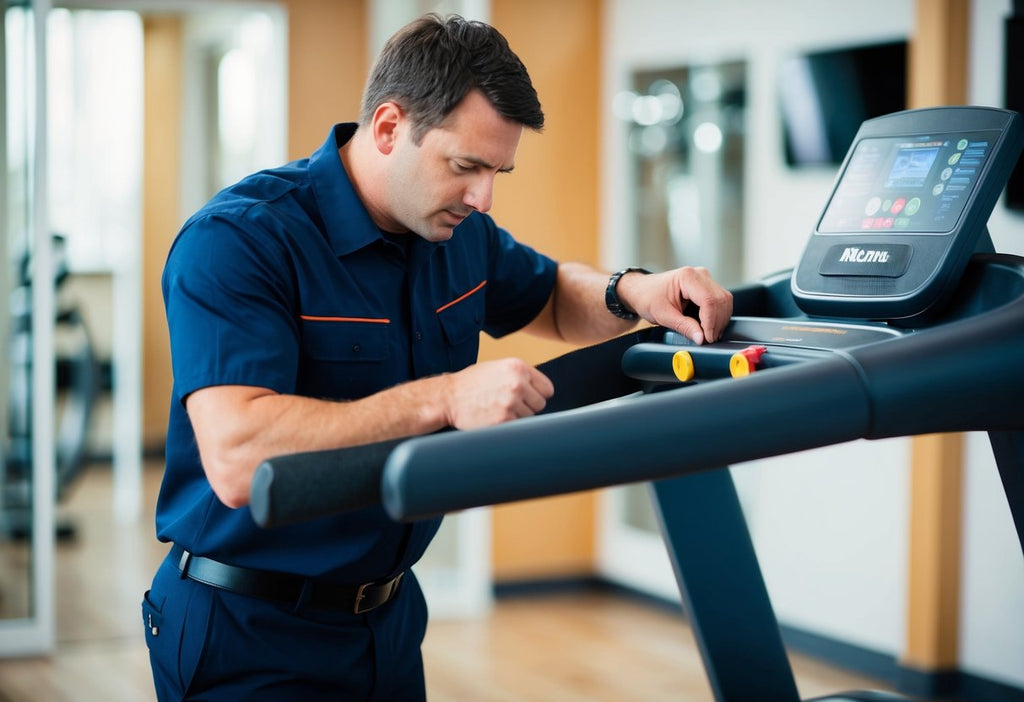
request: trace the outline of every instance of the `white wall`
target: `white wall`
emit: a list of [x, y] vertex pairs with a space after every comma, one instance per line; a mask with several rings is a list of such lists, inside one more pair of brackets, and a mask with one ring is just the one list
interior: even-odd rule
[[[894, 439], [881, 442], [859, 442], [741, 466], [733, 469], [780, 621], [898, 657], [903, 649], [909, 506], [909, 439]], [[909, 37], [913, 23], [914, 0], [871, 0], [823, 5], [813, 0], [785, 0], [759, 5], [741, 0], [609, 0], [606, 5], [604, 87], [609, 116], [611, 96], [628, 87], [629, 73], [638, 69], [741, 59], [748, 63], [745, 240], [746, 273], [749, 280], [795, 265], [832, 184], [834, 169], [795, 171], [786, 168], [781, 150], [776, 73], [780, 60], [791, 52]], [[1024, 564], [983, 435], [968, 441], [961, 658], [967, 671], [1016, 684], [1024, 683], [1024, 632], [1015, 623], [1024, 622]], [[633, 259], [631, 180], [622, 125], [607, 117], [603, 127], [603, 262], [610, 268]], [[1011, 0], [976, 0], [972, 23], [971, 100], [982, 104], [1001, 105], [1002, 20]], [[989, 224], [999, 250], [1024, 253], [1023, 219], [999, 208]]]

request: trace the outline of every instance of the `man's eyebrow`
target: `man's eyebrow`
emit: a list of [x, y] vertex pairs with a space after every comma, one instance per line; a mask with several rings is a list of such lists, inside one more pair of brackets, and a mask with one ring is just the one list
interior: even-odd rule
[[467, 155], [458, 157], [459, 159], [479, 166], [489, 170], [496, 170], [500, 173], [511, 173], [514, 169], [514, 164], [509, 166], [506, 168], [500, 168], [481, 158]]

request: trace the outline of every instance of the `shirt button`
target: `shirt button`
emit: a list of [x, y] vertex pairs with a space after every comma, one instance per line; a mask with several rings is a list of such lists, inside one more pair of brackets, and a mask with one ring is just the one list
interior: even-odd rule
[[417, 331], [415, 333], [415, 339], [418, 341], [422, 340], [422, 336], [421, 332]]
[[358, 353], [362, 350], [359, 344], [355, 344], [354, 346], [353, 344], [352, 350], [354, 353]]

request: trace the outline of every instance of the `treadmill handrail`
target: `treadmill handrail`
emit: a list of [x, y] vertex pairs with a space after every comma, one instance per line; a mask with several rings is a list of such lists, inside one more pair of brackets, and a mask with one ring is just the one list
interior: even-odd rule
[[395, 519], [410, 520], [478, 506], [673, 476], [863, 438], [877, 438], [947, 431], [1024, 428], [1024, 413], [1012, 410], [1024, 390], [1024, 372], [998, 373], [1000, 360], [1019, 358], [1024, 340], [1024, 258], [995, 254], [979, 256], [966, 273], [964, 286], [988, 296], [994, 308], [901, 337], [842, 351], [825, 358], [736, 379], [699, 385], [601, 409], [523, 420], [459, 436], [425, 437], [404, 442], [387, 458], [381, 490], [386, 510]]
[[[1024, 376], [1013, 361], [1024, 347], [1024, 257], [994, 254], [975, 257], [961, 286], [970, 303], [953, 302], [952, 320], [898, 338], [836, 352], [824, 357], [731, 379], [574, 409], [559, 403], [558, 412], [467, 432], [454, 431], [379, 444], [268, 460], [257, 470], [251, 494], [253, 517], [262, 526], [273, 526], [381, 504], [395, 520], [412, 520], [472, 507], [656, 479], [863, 438], [870, 439], [946, 431], [1024, 429], [1024, 415], [1013, 407], [1024, 391]], [[601, 345], [607, 357], [651, 337], [640, 332]], [[614, 398], [630, 388], [624, 380], [615, 379]], [[591, 393], [605, 381], [594, 372]], [[584, 372], [574, 382], [589, 382]], [[990, 307], [979, 312], [970, 305]], [[594, 367], [609, 364], [604, 357]]]
[[718, 383], [701, 384], [611, 404], [521, 420], [474, 431], [415, 438], [398, 445], [385, 464], [381, 491], [386, 511], [396, 520], [413, 520], [479, 506], [658, 479], [725, 466], [737, 462], [844, 442], [865, 435], [871, 415], [859, 373], [848, 360], [838, 355]]

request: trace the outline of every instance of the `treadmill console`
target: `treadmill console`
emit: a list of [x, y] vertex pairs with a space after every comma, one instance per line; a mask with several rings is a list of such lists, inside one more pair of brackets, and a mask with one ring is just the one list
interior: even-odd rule
[[939, 311], [954, 290], [972, 253], [992, 250], [985, 225], [1024, 144], [1024, 126], [1018, 113], [994, 108], [944, 107], [899, 112], [864, 122], [855, 137], [805, 251], [790, 280], [797, 306], [810, 315], [847, 318], [912, 321]]

